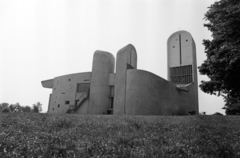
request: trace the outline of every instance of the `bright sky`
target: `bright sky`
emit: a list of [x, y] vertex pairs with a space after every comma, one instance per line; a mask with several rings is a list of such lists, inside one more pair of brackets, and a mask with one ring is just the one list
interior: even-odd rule
[[[43, 104], [43, 111], [47, 111], [49, 96], [52, 90], [41, 87], [41, 81], [63, 75], [68, 74], [82, 72], [91, 71], [93, 54], [95, 50], [102, 50], [110, 52], [115, 56], [119, 49], [130, 43], [134, 45], [138, 54], [138, 69], [146, 70], [156, 74], [165, 79], [167, 78], [167, 39], [173, 33], [179, 30], [185, 30], [190, 32], [195, 40], [197, 52], [197, 64], [199, 67], [206, 58], [202, 41], [204, 39], [211, 39], [211, 33], [202, 25], [207, 22], [203, 20], [204, 15], [207, 11], [209, 6], [217, 0], [120, 0], [27, 0], [0, 0], [0, 71], [1, 75], [0, 82], [0, 103], [4, 102], [13, 103], [19, 102], [22, 105], [31, 105], [39, 101]], [[199, 105], [200, 113], [204, 111], [210, 114], [217, 112], [225, 113], [222, 109], [224, 103], [222, 98], [205, 94], [199, 88]], [[209, 80], [206, 76], [198, 75], [198, 81], [205, 80]]]

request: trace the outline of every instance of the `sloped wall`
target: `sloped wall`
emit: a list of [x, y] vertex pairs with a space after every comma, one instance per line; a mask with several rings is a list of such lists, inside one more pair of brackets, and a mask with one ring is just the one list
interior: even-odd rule
[[90, 83], [91, 73], [92, 72], [87, 72], [83, 73], [80, 73], [72, 74], [56, 77], [54, 79], [53, 89], [49, 106], [49, 113], [66, 113], [66, 112], [69, 108], [70, 105], [74, 105], [75, 103], [77, 91], [77, 84], [80, 83]]
[[175, 85], [156, 75], [152, 73], [146, 71], [140, 70], [127, 70], [126, 97], [126, 101], [125, 106], [127, 115], [172, 115], [187, 114], [188, 111], [195, 110], [194, 103], [193, 85], [187, 86], [188, 92], [178, 91]]

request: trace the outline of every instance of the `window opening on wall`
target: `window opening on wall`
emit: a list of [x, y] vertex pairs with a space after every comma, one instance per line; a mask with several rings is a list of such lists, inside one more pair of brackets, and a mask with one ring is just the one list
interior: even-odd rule
[[60, 106], [60, 104], [58, 104], [58, 109]]
[[185, 41], [188, 42], [188, 40]]
[[114, 109], [113, 108], [114, 98], [112, 98], [114, 97], [110, 98], [110, 108]]
[[77, 91], [76, 89], [77, 93], [82, 92], [88, 92], [90, 88], [90, 83], [78, 83], [77, 86]]
[[114, 86], [110, 86], [110, 93], [109, 97], [110, 101], [109, 99], [110, 103], [110, 108], [113, 108], [114, 98]]
[[192, 82], [192, 65], [188, 65], [184, 66], [174, 67], [170, 68], [170, 74], [171, 82], [175, 83], [176, 84], [187, 84]]
[[68, 80], [71, 81], [71, 79]]
[[175, 46], [172, 47], [175, 48]]
[[70, 104], [70, 101], [65, 101], [65, 104]]
[[51, 109], [54, 111], [54, 108]]

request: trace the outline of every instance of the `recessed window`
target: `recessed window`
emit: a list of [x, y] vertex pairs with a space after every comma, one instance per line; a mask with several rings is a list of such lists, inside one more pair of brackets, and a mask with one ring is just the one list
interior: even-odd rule
[[54, 108], [51, 109], [54, 111]]
[[188, 42], [188, 40], [185, 41]]
[[71, 79], [68, 80], [71, 81]]
[[175, 46], [172, 47], [175, 48]]
[[77, 91], [76, 89], [77, 93], [82, 92], [88, 92], [88, 91], [90, 88], [90, 83], [78, 83], [77, 86]]
[[58, 109], [60, 106], [60, 104], [58, 104]]
[[70, 101], [65, 101], [65, 104], [70, 104]]
[[170, 77], [172, 82], [176, 84], [187, 84], [192, 82], [192, 65], [185, 65], [187, 66], [171, 67], [170, 70]]

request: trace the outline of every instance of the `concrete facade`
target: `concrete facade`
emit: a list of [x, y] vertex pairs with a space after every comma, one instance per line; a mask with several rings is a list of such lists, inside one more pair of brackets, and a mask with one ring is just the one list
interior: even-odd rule
[[109, 82], [109, 75], [114, 72], [114, 68], [115, 60], [113, 55], [107, 52], [101, 51], [97, 51], [94, 53], [92, 71], [90, 91], [90, 97], [89, 114], [102, 114], [107, 111], [110, 107], [109, 106], [109, 97], [108, 97], [110, 93]]
[[[198, 86], [197, 71], [196, 52], [196, 48], [194, 40], [189, 32], [185, 31], [180, 31], [173, 33], [168, 39], [167, 43], [168, 59], [168, 81], [175, 83], [177, 87], [183, 87], [187, 84], [192, 83], [193, 89], [190, 93], [194, 93], [193, 98], [194, 102], [194, 106], [193, 110], [197, 112], [198, 113], [199, 112], [198, 103]], [[180, 78], [178, 79], [176, 81], [176, 78]], [[172, 69], [172, 74], [171, 72]], [[175, 70], [175, 75], [174, 73]]]
[[93, 60], [92, 72], [79, 73], [56, 77], [53, 79], [42, 81], [42, 86], [45, 88], [52, 88], [52, 94], [50, 94], [48, 112], [51, 113], [67, 113], [90, 114], [139, 115], [184, 115], [193, 111], [198, 115], [198, 95], [196, 53], [195, 43], [190, 33], [183, 31], [179, 31], [172, 34], [167, 41], [168, 67], [168, 81], [150, 72], [137, 69], [137, 52], [133, 45], [130, 44], [124, 47], [117, 52], [116, 65], [116, 72], [114, 72], [115, 68], [115, 59], [113, 55], [104, 51], [97, 51], [94, 53]]
[[127, 111], [125, 111], [126, 107], [125, 102], [126, 104], [126, 89], [127, 83], [126, 85], [127, 77], [127, 73], [128, 69], [136, 69], [137, 67], [137, 55], [136, 50], [133, 45], [129, 44], [118, 51], [117, 54], [116, 70], [115, 85], [114, 96], [118, 96], [119, 97], [114, 97], [114, 111], [113, 109], [114, 114], [123, 114]]

